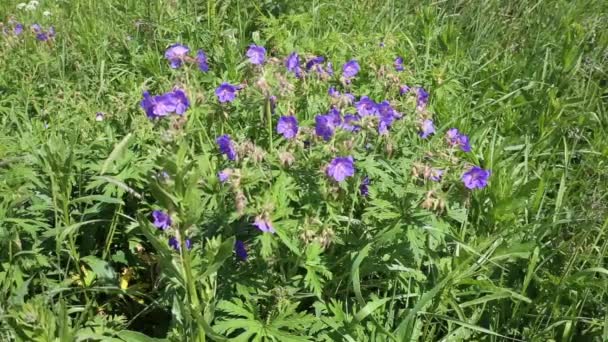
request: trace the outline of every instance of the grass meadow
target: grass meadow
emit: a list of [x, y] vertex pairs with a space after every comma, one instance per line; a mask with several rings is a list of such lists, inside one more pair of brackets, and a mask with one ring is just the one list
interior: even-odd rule
[[608, 1], [529, 0], [445, 1], [306, 0], [43, 0], [27, 2], [4, 0], [0, 2], [0, 281], [0, 341], [449, 341], [608, 341]]

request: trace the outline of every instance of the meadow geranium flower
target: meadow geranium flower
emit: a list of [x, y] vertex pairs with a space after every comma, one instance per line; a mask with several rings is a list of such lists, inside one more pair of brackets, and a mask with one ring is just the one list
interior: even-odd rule
[[394, 66], [396, 71], [403, 71], [404, 69], [404, 67], [403, 62], [404, 62], [402, 57], [397, 57], [394, 62]]
[[31, 28], [34, 33], [40, 33], [42, 32], [42, 28], [39, 24], [35, 23], [31, 25]]
[[231, 174], [232, 173], [230, 169], [226, 169], [221, 171], [218, 173], [218, 178], [221, 183], [225, 183], [229, 178]]
[[448, 143], [451, 146], [456, 146], [460, 147], [461, 150], [465, 152], [470, 152], [471, 148], [468, 136], [461, 133], [456, 128], [452, 128], [447, 131], [446, 136]]
[[329, 76], [333, 76], [334, 75], [333, 66], [331, 62], [328, 62], [326, 68], [326, 72]]
[[238, 89], [237, 87], [225, 82], [216, 88], [216, 89], [215, 93], [220, 103], [230, 102], [234, 101], [234, 100], [236, 96], [236, 92]]
[[259, 46], [251, 44], [246, 54], [246, 55], [251, 63], [256, 65], [260, 65], [264, 63], [265, 59], [266, 50], [263, 46]]
[[275, 231], [273, 227], [271, 222], [268, 219], [264, 218], [263, 219], [261, 215], [255, 218], [253, 225], [259, 229], [260, 231], [270, 233], [275, 233]]
[[328, 141], [333, 136], [335, 128], [334, 122], [334, 118], [329, 115], [317, 115], [315, 118], [315, 133], [319, 136], [323, 137], [324, 140]]
[[222, 135], [216, 139], [216, 143], [218, 144], [219, 149], [221, 153], [226, 155], [229, 160], [234, 161], [236, 158], [236, 151], [234, 147], [234, 145], [229, 135]]
[[340, 92], [335, 89], [335, 87], [331, 86], [328, 91], [329, 96], [334, 97], [338, 97], [340, 96]]
[[200, 70], [204, 72], [208, 72], [209, 70], [208, 61], [206, 53], [202, 50], [198, 50], [197, 53], [196, 61]]
[[158, 210], [154, 210], [152, 213], [153, 223], [153, 225], [159, 229], [164, 231], [165, 230], [171, 226], [172, 222], [170, 215], [162, 211]]
[[[177, 251], [181, 250], [181, 247], [179, 241], [176, 237], [170, 237], [168, 241], [169, 246], [173, 248], [173, 249]], [[186, 247], [188, 250], [191, 249], [191, 243], [190, 239], [185, 239], [185, 243]]]
[[342, 182], [348, 177], [353, 176], [355, 172], [354, 161], [352, 156], [345, 157], [337, 157], [333, 159], [327, 167], [326, 171], [327, 175], [333, 179], [338, 182]]
[[248, 255], [244, 242], [240, 240], [236, 240], [235, 243], [234, 247], [235, 253], [238, 259], [242, 261], [246, 261], [248, 257]]
[[465, 186], [469, 189], [481, 189], [487, 186], [487, 183], [491, 173], [490, 170], [485, 170], [477, 166], [473, 166], [473, 167], [463, 174], [461, 178]]
[[397, 112], [393, 109], [389, 102], [385, 100], [377, 105], [376, 108], [377, 113], [380, 117], [379, 126], [378, 130], [380, 134], [387, 134], [389, 129], [392, 124], [399, 116]]
[[427, 105], [429, 100], [429, 93], [423, 88], [418, 86], [416, 96], [417, 94], [417, 107], [421, 109], [425, 109]]
[[444, 171], [440, 169], [432, 168], [430, 172], [430, 174], [429, 179], [433, 181], [437, 182], [441, 181]]
[[159, 96], [151, 96], [147, 91], [143, 93], [144, 98], [141, 103], [141, 107], [145, 110], [148, 117], [152, 119], [169, 115], [169, 114], [174, 113], [181, 115], [189, 108], [189, 101], [185, 93], [180, 88], [173, 91]]
[[308, 71], [315, 66], [324, 62], [325, 60], [326, 59], [322, 56], [318, 56], [309, 60], [306, 64], [306, 70]]
[[293, 116], [282, 116], [278, 121], [277, 128], [277, 132], [283, 135], [287, 139], [293, 139], [297, 135], [298, 131], [298, 123], [297, 119]]
[[23, 24], [19, 23], [18, 23], [14, 26], [13, 31], [14, 35], [18, 36], [22, 34], [24, 29]]
[[360, 117], [357, 115], [348, 114], [344, 116], [344, 120], [341, 126], [341, 128], [347, 131], [352, 132], [356, 132], [360, 130], [360, 126], [359, 126], [353, 123], [360, 121]]
[[366, 96], [362, 96], [359, 101], [355, 103], [355, 105], [359, 115], [364, 116], [375, 115], [377, 112], [376, 103], [368, 97]]
[[292, 52], [288, 57], [286, 61], [285, 60], [285, 65], [288, 71], [294, 73], [296, 77], [300, 77], [301, 75], [300, 61], [299, 56], [296, 52]]
[[174, 69], [181, 67], [189, 52], [190, 51], [188, 47], [184, 45], [176, 43], [172, 45], [167, 49], [165, 53], [165, 57], [170, 63], [170, 67]]
[[405, 85], [401, 85], [400, 88], [399, 93], [400, 91], [400, 95], [403, 95], [409, 92], [411, 88], [409, 86]]
[[357, 73], [360, 71], [360, 67], [357, 61], [353, 59], [347, 62], [343, 65], [343, 76], [346, 78], [351, 78], [357, 75]]
[[420, 134], [421, 138], [426, 138], [430, 135], [435, 133], [435, 128], [432, 120], [428, 119], [425, 119], [422, 124], [421, 126], [421, 130]]
[[180, 115], [184, 113], [188, 109], [190, 105], [189, 101], [184, 91], [180, 89], [175, 89], [174, 91], [166, 94], [168, 103], [171, 103], [173, 109], [172, 111]]
[[366, 176], [362, 181], [359, 187], [359, 189], [361, 196], [367, 197], [369, 194], [369, 187], [370, 181], [369, 177]]

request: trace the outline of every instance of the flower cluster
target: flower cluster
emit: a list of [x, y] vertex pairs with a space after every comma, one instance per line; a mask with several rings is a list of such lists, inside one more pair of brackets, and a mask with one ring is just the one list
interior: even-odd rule
[[[21, 23], [12, 18], [8, 20], [7, 26], [0, 22], [0, 29], [4, 37], [19, 37], [26, 33], [24, 24]], [[53, 40], [56, 36], [56, 32], [54, 26], [50, 26], [45, 30], [40, 24], [35, 23], [30, 26], [31, 35], [32, 33], [36, 40], [45, 42]]]
[[154, 119], [170, 115], [174, 113], [180, 115], [184, 113], [190, 106], [190, 103], [184, 91], [180, 89], [176, 89], [172, 91], [161, 95], [151, 96], [146, 90], [143, 94], [143, 99], [141, 102], [141, 106], [144, 110], [150, 119]]
[[[419, 139], [427, 139], [429, 144], [438, 140], [430, 138], [438, 132], [429, 109], [430, 94], [424, 87], [403, 85], [394, 91], [409, 98], [405, 103], [411, 103], [416, 115], [413, 119], [399, 112], [407, 109], [399, 99], [388, 98], [377, 101], [367, 94], [354, 95], [351, 83], [362, 70], [358, 60], [352, 59], [343, 64], [340, 80], [345, 90], [338, 90], [338, 86], [330, 84], [327, 94], [331, 104], [327, 112], [314, 116], [314, 127], [301, 127], [298, 117], [292, 112], [275, 118], [266, 118], [276, 123], [276, 132], [288, 142], [284, 149], [266, 151], [247, 140], [240, 142], [227, 134], [216, 136], [217, 151], [226, 158], [220, 162], [230, 164], [216, 173], [219, 184], [229, 188], [234, 196], [234, 203], [238, 217], [249, 214], [249, 223], [261, 232], [272, 234], [276, 232], [272, 218], [273, 209], [271, 204], [257, 209], [247, 209], [248, 198], [240, 183], [244, 174], [240, 168], [251, 161], [258, 166], [268, 153], [275, 153], [282, 166], [288, 168], [295, 162], [298, 148], [309, 149], [313, 146], [326, 146], [325, 151], [331, 151], [331, 156], [320, 163], [330, 191], [348, 191], [351, 179], [356, 179], [359, 195], [364, 198], [369, 196], [373, 180], [365, 173], [357, 177], [355, 153], [343, 153], [355, 148], [356, 140], [365, 141], [367, 150], [371, 137], [391, 137], [392, 127], [401, 121], [400, 127], [413, 123], [417, 127]], [[168, 93], [154, 96], [145, 91], [141, 105], [149, 118], [157, 118], [174, 114], [182, 115], [191, 105], [184, 91], [176, 89]], [[300, 56], [294, 51], [285, 58], [283, 64], [286, 71], [299, 80], [316, 73], [322, 81], [334, 76], [333, 65], [322, 56], [312, 56], [302, 66]], [[244, 55], [256, 67], [251, 71], [264, 74], [254, 84], [262, 90], [273, 115], [279, 99], [270, 91], [271, 87], [265, 79], [267, 69], [279, 65], [276, 58], [268, 58], [266, 48], [251, 44]], [[201, 70], [208, 71], [207, 56], [200, 50], [195, 61], [189, 56], [190, 50], [186, 45], [174, 44], [166, 51], [165, 56], [171, 68], [180, 68], [185, 62], [196, 62]], [[461, 169], [461, 163], [439, 167], [426, 164], [417, 166], [416, 174], [421, 174], [423, 179], [439, 187], [452, 172], [455, 166]], [[465, 189], [481, 189], [487, 186], [491, 172], [476, 166], [469, 166], [460, 177]], [[215, 90], [215, 94], [224, 111], [232, 108], [224, 105], [234, 101], [244, 86], [223, 82]], [[445, 134], [451, 157], [455, 152], [454, 146], [463, 152], [471, 152], [469, 137], [452, 127]], [[156, 228], [167, 232], [173, 222], [167, 213], [156, 211], [152, 214]], [[437, 197], [437, 189], [428, 192], [423, 207], [428, 208], [443, 208], [446, 204]], [[242, 261], [248, 260], [248, 252], [244, 241], [236, 240], [234, 247], [237, 258]], [[396, 57], [393, 68], [398, 72], [405, 70], [403, 57]], [[172, 236], [168, 243], [176, 250], [180, 250], [179, 237]], [[280, 86], [289, 82], [286, 77], [277, 73]], [[186, 238], [184, 243], [189, 249], [190, 241]], [[389, 142], [386, 151], [392, 148]]]

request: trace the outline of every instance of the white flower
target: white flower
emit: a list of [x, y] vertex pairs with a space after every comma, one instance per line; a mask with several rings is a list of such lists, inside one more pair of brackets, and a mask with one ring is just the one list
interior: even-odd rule
[[29, 5], [34, 6], [32, 7], [37, 7], [39, 4], [39, 2], [35, 0], [31, 0], [29, 3]]
[[30, 11], [34, 11], [36, 8], [37, 7], [30, 4], [28, 4], [25, 8], [25, 10]]
[[51, 12], [49, 11], [44, 11], [43, 14], [43, 16], [47, 17], [51, 16]]
[[25, 8], [26, 7], [26, 3], [21, 3], [17, 4], [16, 8], [19, 10], [21, 10]]

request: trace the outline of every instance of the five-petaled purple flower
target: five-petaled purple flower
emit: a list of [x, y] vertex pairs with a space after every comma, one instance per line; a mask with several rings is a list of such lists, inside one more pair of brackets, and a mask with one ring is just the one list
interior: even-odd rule
[[21, 23], [18, 23], [14, 26], [13, 31], [14, 35], [18, 36], [22, 34], [23, 32], [24, 27], [23, 26]]
[[362, 181], [359, 187], [359, 189], [361, 196], [366, 197], [369, 195], [369, 187], [370, 181], [369, 177], [366, 176]]
[[271, 222], [267, 219], [261, 217], [263, 216], [257, 216], [254, 221], [253, 225], [258, 228], [261, 232], [275, 233], [275, 231], [273, 227]]
[[397, 57], [394, 62], [394, 66], [396, 71], [404, 71], [404, 67], [403, 62], [404, 62], [402, 57]]
[[293, 116], [282, 116], [278, 121], [277, 128], [277, 132], [283, 135], [287, 139], [293, 139], [297, 135], [298, 131], [298, 123], [297, 119]]
[[430, 135], [435, 133], [435, 128], [432, 120], [428, 119], [426, 119], [422, 122], [420, 134], [421, 138], [426, 138]]
[[154, 226], [161, 230], [165, 230], [171, 226], [172, 222], [170, 215], [162, 211], [158, 210], [154, 210], [152, 213], [153, 222]]
[[148, 117], [151, 119], [162, 117], [173, 113], [181, 115], [189, 108], [190, 104], [188, 98], [182, 89], [175, 89], [174, 91], [166, 93], [162, 95], [152, 96], [146, 90], [143, 94], [143, 99], [141, 102], [141, 106], [145, 111]]
[[216, 88], [215, 93], [220, 103], [231, 102], [236, 98], [236, 93], [238, 89], [239, 88], [228, 83], [225, 82]]
[[328, 141], [333, 135], [335, 130], [342, 122], [339, 110], [333, 107], [328, 114], [322, 115], [317, 115], [315, 118], [315, 133], [319, 136], [323, 137], [324, 140]]
[[260, 65], [264, 63], [265, 59], [266, 50], [263, 46], [259, 46], [251, 44], [246, 54], [246, 55], [249, 59], [250, 62], [255, 65]]
[[417, 94], [417, 108], [421, 109], [425, 109], [428, 103], [429, 99], [429, 93], [423, 88], [418, 86], [416, 96]]
[[356, 122], [360, 121], [360, 117], [358, 115], [348, 114], [344, 116], [344, 118], [343, 122], [340, 127], [346, 131], [352, 132], [356, 132], [359, 131], [361, 127], [360, 126], [355, 124]]
[[[324, 62], [325, 60], [326, 59], [322, 56], [318, 56], [309, 60], [306, 64], [306, 70], [308, 71], [315, 66], [320, 64]], [[318, 69], [317, 71], [319, 71]]]
[[352, 156], [345, 157], [337, 157], [333, 159], [327, 167], [326, 171], [327, 175], [333, 179], [337, 182], [342, 182], [348, 177], [353, 176], [355, 172], [354, 161]]
[[437, 182], [441, 181], [444, 171], [440, 169], [432, 168], [430, 171], [429, 179], [433, 181]]
[[244, 242], [240, 240], [236, 240], [235, 243], [234, 247], [235, 253], [238, 259], [242, 261], [246, 261], [248, 257], [248, 255]]
[[292, 52], [288, 57], [285, 62], [285, 65], [288, 71], [294, 73], [296, 77], [300, 78], [301, 74], [300, 61], [299, 56], [296, 52]]
[[399, 91], [400, 95], [403, 95], [409, 92], [411, 88], [409, 86], [405, 85], [401, 85]]
[[167, 49], [165, 53], [165, 57], [170, 63], [170, 67], [174, 69], [181, 67], [188, 54], [190, 50], [187, 46], [180, 44], [173, 44]]
[[446, 135], [448, 143], [452, 146], [459, 146], [462, 151], [466, 152], [470, 152], [471, 148], [468, 136], [461, 133], [456, 128], [452, 128], [447, 131]]
[[226, 155], [229, 160], [234, 161], [236, 158], [236, 151], [234, 147], [234, 145], [229, 135], [222, 135], [216, 139], [216, 143], [218, 144], [219, 149], [221, 153]]
[[400, 117], [400, 114], [393, 109], [389, 102], [386, 100], [376, 105], [376, 111], [380, 118], [378, 130], [380, 134], [387, 134], [390, 127], [394, 121]]
[[[169, 246], [176, 250], [177, 251], [181, 250], [180, 244], [179, 240], [175, 237], [170, 237], [168, 241]], [[187, 250], [191, 249], [191, 243], [190, 239], [185, 238], [185, 243]]]
[[488, 180], [491, 174], [491, 170], [485, 170], [477, 166], [473, 166], [473, 167], [463, 174], [461, 178], [466, 188], [471, 189], [481, 189], [487, 186]]
[[343, 76], [346, 78], [351, 78], [357, 75], [357, 73], [360, 71], [360, 67], [357, 61], [353, 59], [347, 62], [343, 65]]
[[359, 115], [364, 116], [374, 115], [378, 112], [377, 111], [376, 103], [368, 97], [366, 96], [362, 96], [359, 101], [355, 103], [356, 108], [359, 114]]
[[218, 173], [218, 178], [221, 183], [225, 183], [229, 178], [231, 174], [231, 170], [230, 169], [226, 169], [221, 171]]
[[204, 72], [208, 72], [209, 70], [208, 61], [207, 56], [203, 50], [198, 50], [197, 53], [196, 61], [200, 70]]
[[338, 97], [340, 96], [340, 92], [339, 91], [334, 88], [336, 87], [331, 86], [328, 91], [329, 96], [334, 97]]

